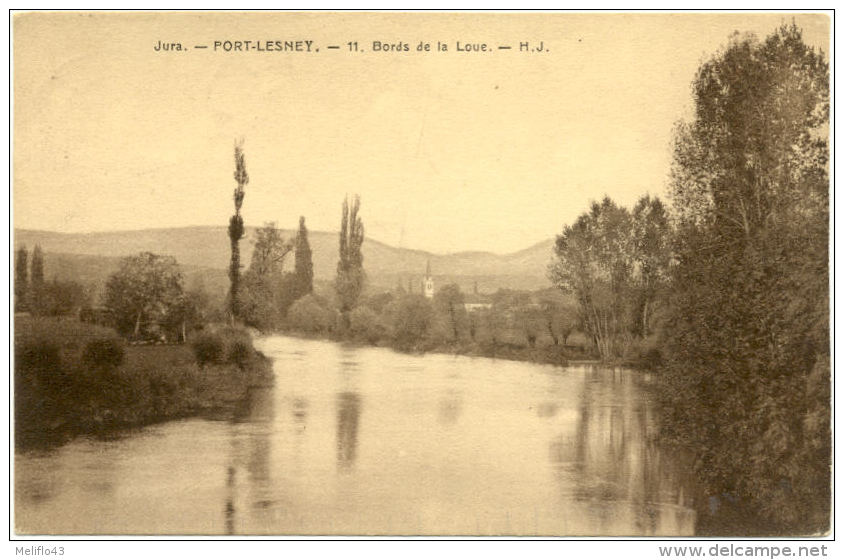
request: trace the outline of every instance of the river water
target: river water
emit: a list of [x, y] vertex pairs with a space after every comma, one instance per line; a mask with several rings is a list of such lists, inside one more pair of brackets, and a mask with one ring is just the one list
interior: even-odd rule
[[18, 453], [15, 458], [15, 528], [25, 534], [160, 534], [559, 535], [692, 535], [695, 516], [684, 488], [684, 472], [655, 442], [655, 412], [641, 373], [585, 366], [564, 368], [511, 361], [443, 355], [408, 355], [381, 348], [355, 348], [329, 342], [274, 336], [257, 341], [258, 348], [274, 360], [275, 386], [253, 390], [234, 420], [189, 419], [152, 426], [107, 441], [80, 438], [53, 450]]

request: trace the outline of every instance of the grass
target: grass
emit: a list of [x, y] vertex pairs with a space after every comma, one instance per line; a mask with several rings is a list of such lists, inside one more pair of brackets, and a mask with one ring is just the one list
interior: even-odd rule
[[165, 420], [202, 414], [230, 414], [252, 386], [272, 383], [270, 361], [251, 347], [251, 340], [243, 330], [219, 329], [219, 336], [226, 342], [234, 341], [241, 346], [247, 339], [250, 350], [244, 359], [242, 350], [238, 355], [238, 363], [223, 362], [198, 366], [190, 345], [150, 346], [126, 346], [121, 364], [92, 363], [83, 359], [86, 346], [94, 341], [117, 338], [112, 330], [83, 323], [67, 318], [15, 317], [15, 441], [18, 448], [52, 446], [78, 434], [103, 435], [122, 428], [136, 427]]

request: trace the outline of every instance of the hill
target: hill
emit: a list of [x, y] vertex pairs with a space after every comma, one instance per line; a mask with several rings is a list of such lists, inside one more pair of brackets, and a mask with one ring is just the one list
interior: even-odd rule
[[[15, 229], [15, 247], [40, 245], [47, 256], [45, 272], [49, 278], [54, 276], [99, 284], [117, 267], [120, 257], [146, 251], [174, 256], [183, 267], [189, 282], [192, 277], [202, 278], [209, 292], [225, 291], [227, 285], [226, 270], [230, 255], [226, 227], [199, 226], [126, 231], [85, 233], [63, 233], [23, 229]], [[535, 290], [547, 287], [546, 268], [552, 256], [553, 240], [547, 240], [516, 253], [465, 252], [441, 255], [419, 250], [397, 248], [368, 238], [363, 245], [364, 263], [370, 285], [389, 289], [399, 284], [406, 288], [409, 284], [417, 291], [429, 260], [437, 285], [455, 282], [465, 291], [472, 291], [476, 282], [480, 292], [492, 292], [500, 288]], [[334, 278], [338, 253], [337, 233], [310, 231], [309, 238], [313, 255], [315, 280], [327, 282]], [[244, 265], [250, 262], [255, 228], [248, 228], [242, 245]], [[286, 238], [295, 235], [295, 230], [282, 230]]]

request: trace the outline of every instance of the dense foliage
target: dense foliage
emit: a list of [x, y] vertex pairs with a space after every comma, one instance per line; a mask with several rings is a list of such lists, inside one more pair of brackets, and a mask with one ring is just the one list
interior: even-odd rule
[[15, 264], [14, 289], [14, 311], [23, 311], [29, 309], [29, 281], [28, 258], [28, 253], [25, 246], [20, 246], [16, 253]]
[[348, 198], [343, 201], [339, 247], [339, 257], [335, 282], [335, 287], [344, 328], [348, 329], [350, 325], [350, 312], [354, 309], [363, 290], [365, 278], [363, 263], [362, 246], [364, 239], [364, 229], [362, 221], [359, 215], [360, 205], [360, 196], [355, 196], [350, 205]]
[[549, 277], [559, 289], [574, 296], [578, 304], [579, 320], [603, 359], [610, 360], [628, 356], [636, 341], [651, 334], [656, 308], [660, 300], [658, 296], [665, 287], [670, 257], [669, 244], [671, 231], [666, 210], [660, 200], [646, 195], [639, 199], [632, 213], [606, 197], [600, 202], [593, 202], [589, 211], [583, 214], [557, 238], [555, 248], [556, 259], [549, 269]]
[[[664, 348], [668, 362], [663, 389], [666, 400], [666, 431], [696, 453], [696, 472], [714, 504], [726, 504], [755, 518], [755, 531], [805, 533], [828, 530], [830, 502], [830, 396], [828, 266], [828, 163], [829, 75], [823, 56], [804, 45], [799, 30], [793, 26], [783, 27], [764, 41], [735, 35], [726, 49], [701, 67], [694, 82], [695, 119], [678, 127], [672, 188], [678, 219], [671, 303]], [[748, 531], [739, 525], [714, 530]]]
[[268, 223], [256, 231], [256, 237], [250, 267], [243, 276], [240, 297], [240, 317], [245, 324], [263, 330], [268, 330], [278, 325], [284, 308], [279, 302], [287, 297], [287, 293], [293, 288], [292, 283], [287, 280], [283, 271], [284, 261], [293, 248], [293, 243], [284, 239], [274, 223]]
[[126, 346], [113, 330], [65, 318], [21, 317], [16, 320], [14, 342], [15, 445], [19, 447], [51, 446], [77, 434], [107, 433], [112, 430], [209, 411], [234, 408], [245, 396], [249, 385], [270, 383], [270, 362], [253, 349], [249, 335], [243, 330], [224, 328], [210, 333], [220, 341], [221, 353], [201, 369], [188, 345], [152, 346]]
[[308, 239], [308, 231], [305, 224], [305, 217], [300, 215], [299, 228], [296, 238], [295, 245], [295, 266], [294, 270], [295, 282], [294, 291], [296, 295], [295, 299], [313, 292], [313, 266], [311, 250]]
[[118, 271], [109, 277], [106, 285], [105, 304], [110, 312], [117, 330], [120, 334], [137, 338], [149, 334], [141, 329], [156, 330], [169, 323], [178, 322], [172, 318], [183, 309], [184, 296], [182, 275], [174, 258], [146, 252], [122, 259]]

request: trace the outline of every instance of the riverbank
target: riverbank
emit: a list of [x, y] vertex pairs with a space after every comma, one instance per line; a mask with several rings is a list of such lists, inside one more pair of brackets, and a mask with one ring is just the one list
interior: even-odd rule
[[[263, 334], [286, 336], [311, 340], [323, 340], [360, 347], [373, 347], [388, 348], [404, 354], [434, 354], [457, 355], [473, 357], [482, 357], [565, 367], [571, 363], [584, 364], [584, 363], [606, 365], [582, 346], [564, 345], [542, 345], [538, 344], [534, 347], [505, 342], [439, 341], [425, 339], [409, 344], [403, 344], [391, 339], [382, 339], [374, 340], [360, 336], [342, 336], [335, 333], [309, 332], [292, 329], [280, 329]], [[624, 362], [625, 367], [637, 367], [631, 362]]]
[[138, 427], [167, 420], [205, 414], [230, 414], [246, 395], [250, 386], [272, 384], [271, 361], [253, 348], [249, 334], [240, 329], [221, 329], [215, 334], [223, 343], [220, 354], [200, 366], [193, 348], [188, 345], [125, 346], [112, 330], [66, 318], [15, 317], [15, 444], [17, 448], [30, 448], [56, 445], [78, 435], [104, 436], [117, 430]]

